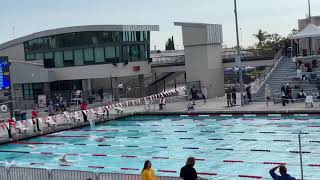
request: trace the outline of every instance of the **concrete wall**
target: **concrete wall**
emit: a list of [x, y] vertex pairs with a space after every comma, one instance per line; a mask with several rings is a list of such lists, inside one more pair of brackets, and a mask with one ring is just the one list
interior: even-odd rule
[[183, 42], [184, 46], [190, 46], [200, 44], [206, 44], [207, 42], [207, 33], [206, 28], [205, 28], [201, 26], [199, 27], [193, 27], [183, 28], [181, 33], [187, 36], [183, 36]]
[[208, 94], [208, 98], [224, 96], [224, 71], [222, 61], [222, 45], [223, 40], [222, 35], [222, 26], [217, 24], [186, 23], [177, 22], [175, 25], [182, 26], [183, 41], [185, 52], [185, 65], [187, 80], [187, 82], [200, 81], [202, 86], [206, 87]]
[[25, 60], [24, 45], [23, 44], [20, 44], [13, 46], [6, 49], [0, 50], [0, 56], [8, 56], [9, 58], [9, 60], [26, 61]]
[[41, 65], [25, 62], [17, 62], [11, 61], [10, 71], [10, 75], [11, 81], [13, 84], [34, 83], [43, 82], [48, 82], [49, 80], [48, 69], [43, 68]]
[[221, 58], [222, 46], [220, 45], [204, 45], [200, 46], [189, 46], [185, 47], [186, 58], [186, 62], [187, 82], [197, 81], [201, 81], [201, 85], [206, 87], [208, 92], [208, 97], [215, 97], [224, 95], [224, 71]]
[[[299, 19], [298, 22], [298, 30], [300, 31], [304, 29], [309, 23], [309, 18], [304, 18], [306, 19]], [[311, 18], [311, 23], [317, 26], [319, 26], [320, 24], [320, 16], [314, 16], [312, 17]]]

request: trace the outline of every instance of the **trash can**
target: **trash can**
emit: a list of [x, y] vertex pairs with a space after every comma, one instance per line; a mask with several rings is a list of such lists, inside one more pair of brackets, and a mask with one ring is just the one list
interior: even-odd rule
[[16, 120], [17, 121], [21, 120], [20, 111], [21, 110], [14, 110], [14, 116]]
[[20, 119], [23, 120], [27, 120], [27, 113], [23, 111], [23, 112], [20, 113]]

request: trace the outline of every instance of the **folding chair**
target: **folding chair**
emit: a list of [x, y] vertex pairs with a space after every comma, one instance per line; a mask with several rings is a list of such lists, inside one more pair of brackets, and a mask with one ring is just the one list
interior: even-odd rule
[[313, 96], [307, 96], [305, 102], [305, 108], [313, 108]]

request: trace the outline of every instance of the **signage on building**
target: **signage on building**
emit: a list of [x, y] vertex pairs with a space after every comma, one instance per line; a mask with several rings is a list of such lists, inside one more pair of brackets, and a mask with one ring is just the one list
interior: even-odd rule
[[133, 70], [134, 72], [139, 71], [140, 71], [140, 66], [133, 66]]
[[0, 57], [0, 90], [9, 90], [11, 88], [10, 75], [9, 67], [10, 65], [8, 61], [8, 57]]
[[46, 96], [44, 95], [38, 95], [38, 104], [40, 108], [43, 108], [47, 106], [46, 100]]

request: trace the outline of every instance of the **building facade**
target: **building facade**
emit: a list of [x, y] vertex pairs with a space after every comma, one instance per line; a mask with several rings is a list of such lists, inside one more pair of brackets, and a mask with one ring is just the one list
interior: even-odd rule
[[150, 58], [150, 31], [159, 31], [159, 26], [155, 25], [93, 25], [91, 26], [81, 26], [62, 28], [44, 31], [36, 33], [7, 42], [0, 45], [0, 56], [8, 56], [11, 63], [10, 69], [12, 86], [12, 93], [13, 97], [33, 100], [38, 95], [44, 94], [49, 96], [57, 92], [64, 92], [77, 90], [90, 91], [100, 89], [106, 89], [115, 88], [115, 94], [117, 94], [116, 90], [121, 79], [127, 79], [133, 76], [138, 76], [142, 82], [145, 74], [151, 73]]

